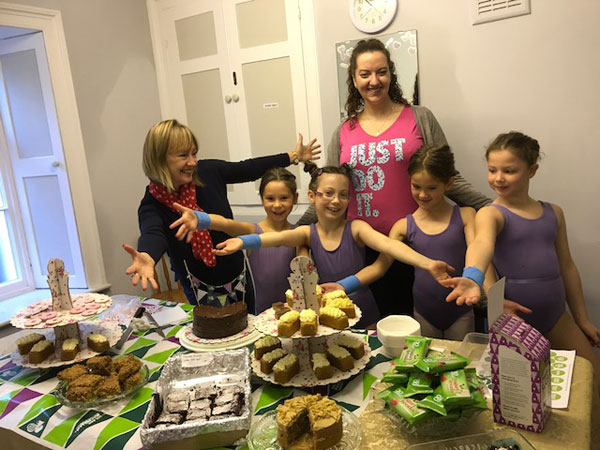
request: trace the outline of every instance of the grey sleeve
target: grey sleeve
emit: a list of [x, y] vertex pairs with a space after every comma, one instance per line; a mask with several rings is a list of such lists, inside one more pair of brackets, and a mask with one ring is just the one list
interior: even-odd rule
[[[447, 196], [456, 203], [461, 206], [470, 206], [477, 210], [491, 202], [492, 200], [475, 189], [461, 174], [457, 172], [453, 187], [447, 192]], [[413, 112], [419, 128], [424, 140], [425, 145], [435, 145], [435, 146], [447, 144], [447, 141], [443, 131], [438, 121], [430, 110], [421, 106], [413, 106]]]
[[[339, 142], [340, 130], [343, 124], [343, 121], [332, 134], [325, 153], [325, 165], [339, 166], [340, 145]], [[306, 211], [301, 217], [296, 224], [296, 226], [307, 225], [317, 222], [317, 218], [313, 204], [310, 204]]]

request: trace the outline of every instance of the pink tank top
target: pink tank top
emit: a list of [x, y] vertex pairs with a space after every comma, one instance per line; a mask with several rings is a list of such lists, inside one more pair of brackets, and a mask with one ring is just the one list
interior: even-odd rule
[[408, 174], [408, 165], [411, 157], [424, 143], [411, 108], [406, 105], [392, 126], [377, 136], [368, 135], [356, 121], [354, 129], [350, 129], [349, 121], [345, 123], [340, 130], [340, 164], [348, 163], [353, 170], [350, 202], [348, 208], [348, 220], [359, 219], [366, 221], [376, 230], [387, 235], [395, 222], [416, 210], [417, 205], [412, 197], [410, 189], [410, 178]]

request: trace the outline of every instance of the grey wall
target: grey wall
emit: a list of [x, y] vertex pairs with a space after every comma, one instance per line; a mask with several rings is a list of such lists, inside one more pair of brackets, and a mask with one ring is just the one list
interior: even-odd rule
[[[532, 181], [532, 196], [559, 204], [565, 211], [570, 248], [581, 274], [588, 308], [595, 323], [600, 325], [600, 278], [596, 275], [600, 251], [600, 208], [595, 198], [600, 189], [598, 146], [600, 142], [598, 106], [600, 102], [600, 53], [597, 48], [600, 36], [597, 20], [600, 15], [600, 2], [592, 0], [531, 0], [533, 14], [476, 26], [471, 25], [471, 1], [423, 0], [401, 0], [396, 18], [383, 33], [417, 29], [422, 104], [430, 108], [439, 120], [457, 157], [457, 166], [464, 176], [490, 197], [494, 194], [487, 185], [483, 149], [498, 133], [514, 129], [520, 130], [538, 139], [545, 154], [537, 174]], [[330, 136], [338, 121], [337, 81], [334, 43], [366, 36], [353, 27], [348, 16], [348, 2], [313, 0], [315, 20], [324, 134]]]
[[161, 119], [152, 47], [145, 0], [23, 0], [18, 3], [61, 11], [83, 137], [106, 274], [114, 293], [135, 293], [124, 273], [130, 259], [121, 248], [121, 243], [126, 242], [135, 245], [138, 235], [137, 208], [147, 182], [141, 168], [141, 155], [143, 140], [149, 127]]

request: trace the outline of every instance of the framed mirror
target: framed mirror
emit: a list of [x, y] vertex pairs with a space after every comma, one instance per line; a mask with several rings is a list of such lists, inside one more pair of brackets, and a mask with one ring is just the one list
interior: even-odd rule
[[[418, 61], [417, 42], [417, 34], [416, 30], [409, 30], [376, 36], [376, 38], [382, 41], [390, 53], [391, 58], [395, 65], [399, 83], [405, 99], [412, 104], [419, 105]], [[345, 119], [345, 112], [344, 108], [347, 96], [347, 86], [346, 82], [348, 69], [352, 52], [356, 44], [364, 38], [341, 42], [336, 44], [336, 51], [338, 82], [338, 96], [339, 102], [340, 120]]]

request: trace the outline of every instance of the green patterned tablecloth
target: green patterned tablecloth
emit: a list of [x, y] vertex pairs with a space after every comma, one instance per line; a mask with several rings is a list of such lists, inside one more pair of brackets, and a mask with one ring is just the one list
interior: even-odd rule
[[[139, 429], [164, 363], [172, 356], [180, 352], [187, 353], [175, 336], [185, 323], [191, 321], [192, 305], [176, 305], [188, 312], [188, 318], [177, 325], [165, 329], [166, 338], [162, 339], [155, 331], [133, 335], [124, 346], [122, 353], [135, 355], [148, 366], [150, 373], [149, 382], [135, 396], [101, 409], [77, 410], [61, 405], [52, 393], [58, 383], [56, 375], [62, 368], [40, 370], [21, 367], [14, 364], [8, 355], [0, 356], [0, 426], [44, 447], [94, 450], [105, 449], [138, 449], [142, 448]], [[370, 388], [388, 366], [389, 358], [382, 354], [379, 340], [369, 335], [368, 339], [372, 352], [371, 359], [365, 369], [350, 379], [324, 387], [314, 388], [308, 392], [314, 393], [319, 392], [330, 396], [355, 414], [361, 414], [368, 404]], [[274, 409], [286, 399], [292, 397], [297, 390], [269, 384], [257, 378], [252, 379], [252, 405], [255, 415], [263, 414]], [[123, 299], [130, 299], [135, 297], [119, 296]]]

